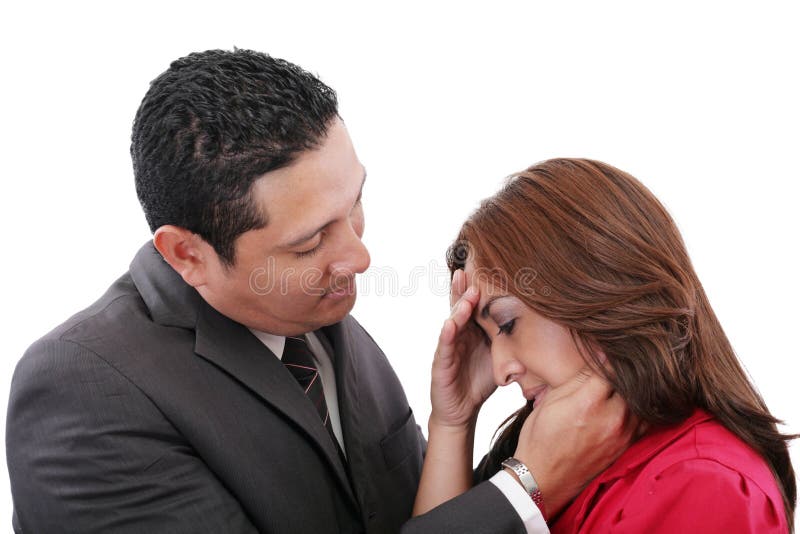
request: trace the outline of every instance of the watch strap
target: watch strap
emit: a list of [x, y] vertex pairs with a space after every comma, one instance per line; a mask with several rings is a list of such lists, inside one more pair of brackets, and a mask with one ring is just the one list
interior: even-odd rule
[[513, 457], [509, 457], [501, 463], [501, 466], [511, 469], [516, 474], [525, 490], [542, 513], [544, 515], [543, 497], [538, 485], [529, 469], [525, 464]]

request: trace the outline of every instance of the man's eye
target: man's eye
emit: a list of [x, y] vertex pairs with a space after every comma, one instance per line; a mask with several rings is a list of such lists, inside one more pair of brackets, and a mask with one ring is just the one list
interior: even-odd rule
[[498, 335], [503, 334], [510, 335], [514, 327], [516, 319], [513, 319], [499, 326]]
[[295, 256], [298, 258], [307, 258], [312, 256], [317, 253], [320, 249], [322, 245], [322, 239], [315, 247], [314, 247], [305, 251], [295, 252]]

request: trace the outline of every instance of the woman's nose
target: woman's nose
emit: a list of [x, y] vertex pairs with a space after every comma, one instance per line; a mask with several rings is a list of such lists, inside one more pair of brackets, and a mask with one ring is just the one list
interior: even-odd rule
[[520, 363], [507, 349], [496, 347], [497, 343], [492, 345], [491, 356], [492, 354], [493, 374], [495, 383], [499, 386], [504, 386], [513, 382], [524, 373], [525, 369]]

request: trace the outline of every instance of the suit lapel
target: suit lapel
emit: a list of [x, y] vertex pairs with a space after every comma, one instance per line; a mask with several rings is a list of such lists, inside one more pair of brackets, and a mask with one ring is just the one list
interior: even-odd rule
[[276, 356], [244, 326], [229, 319], [212, 308], [164, 261], [150, 242], [142, 248], [131, 265], [131, 275], [154, 320], [161, 324], [195, 329], [195, 353], [232, 376], [297, 425], [316, 446], [335, 472], [345, 493], [355, 503], [355, 499], [339, 454], [313, 406], [308, 400], [300, 386]]
[[[320, 329], [316, 332], [326, 346], [333, 359], [337, 388], [340, 418], [351, 480], [360, 500], [364, 500], [375, 494], [374, 483], [369, 461], [366, 456], [361, 427], [369, 422], [364, 419], [369, 410], [362, 409], [360, 395], [359, 375], [355, 350], [350, 330], [351, 317], [348, 315], [342, 322]], [[373, 502], [360, 502], [360, 511], [376, 509]]]
[[195, 353], [213, 363], [234, 377], [299, 426], [317, 446], [328, 460], [347, 493], [353, 498], [346, 474], [337, 450], [313, 406], [308, 400], [300, 386], [276, 356], [268, 349], [245, 327], [220, 314], [204, 302], [196, 326], [196, 338]]
[[358, 376], [352, 351], [352, 347], [345, 324], [347, 318], [342, 322], [320, 329], [316, 333], [333, 360], [337, 388], [340, 418], [345, 446], [349, 458], [355, 451], [360, 450], [361, 444], [359, 439], [358, 422], [361, 411], [359, 407], [358, 384]]

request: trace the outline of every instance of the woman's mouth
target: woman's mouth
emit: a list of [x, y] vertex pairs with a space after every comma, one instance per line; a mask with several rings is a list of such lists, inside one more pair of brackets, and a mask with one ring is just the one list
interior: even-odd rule
[[539, 386], [523, 390], [523, 395], [528, 401], [533, 400], [539, 402], [549, 387], [545, 384]]

